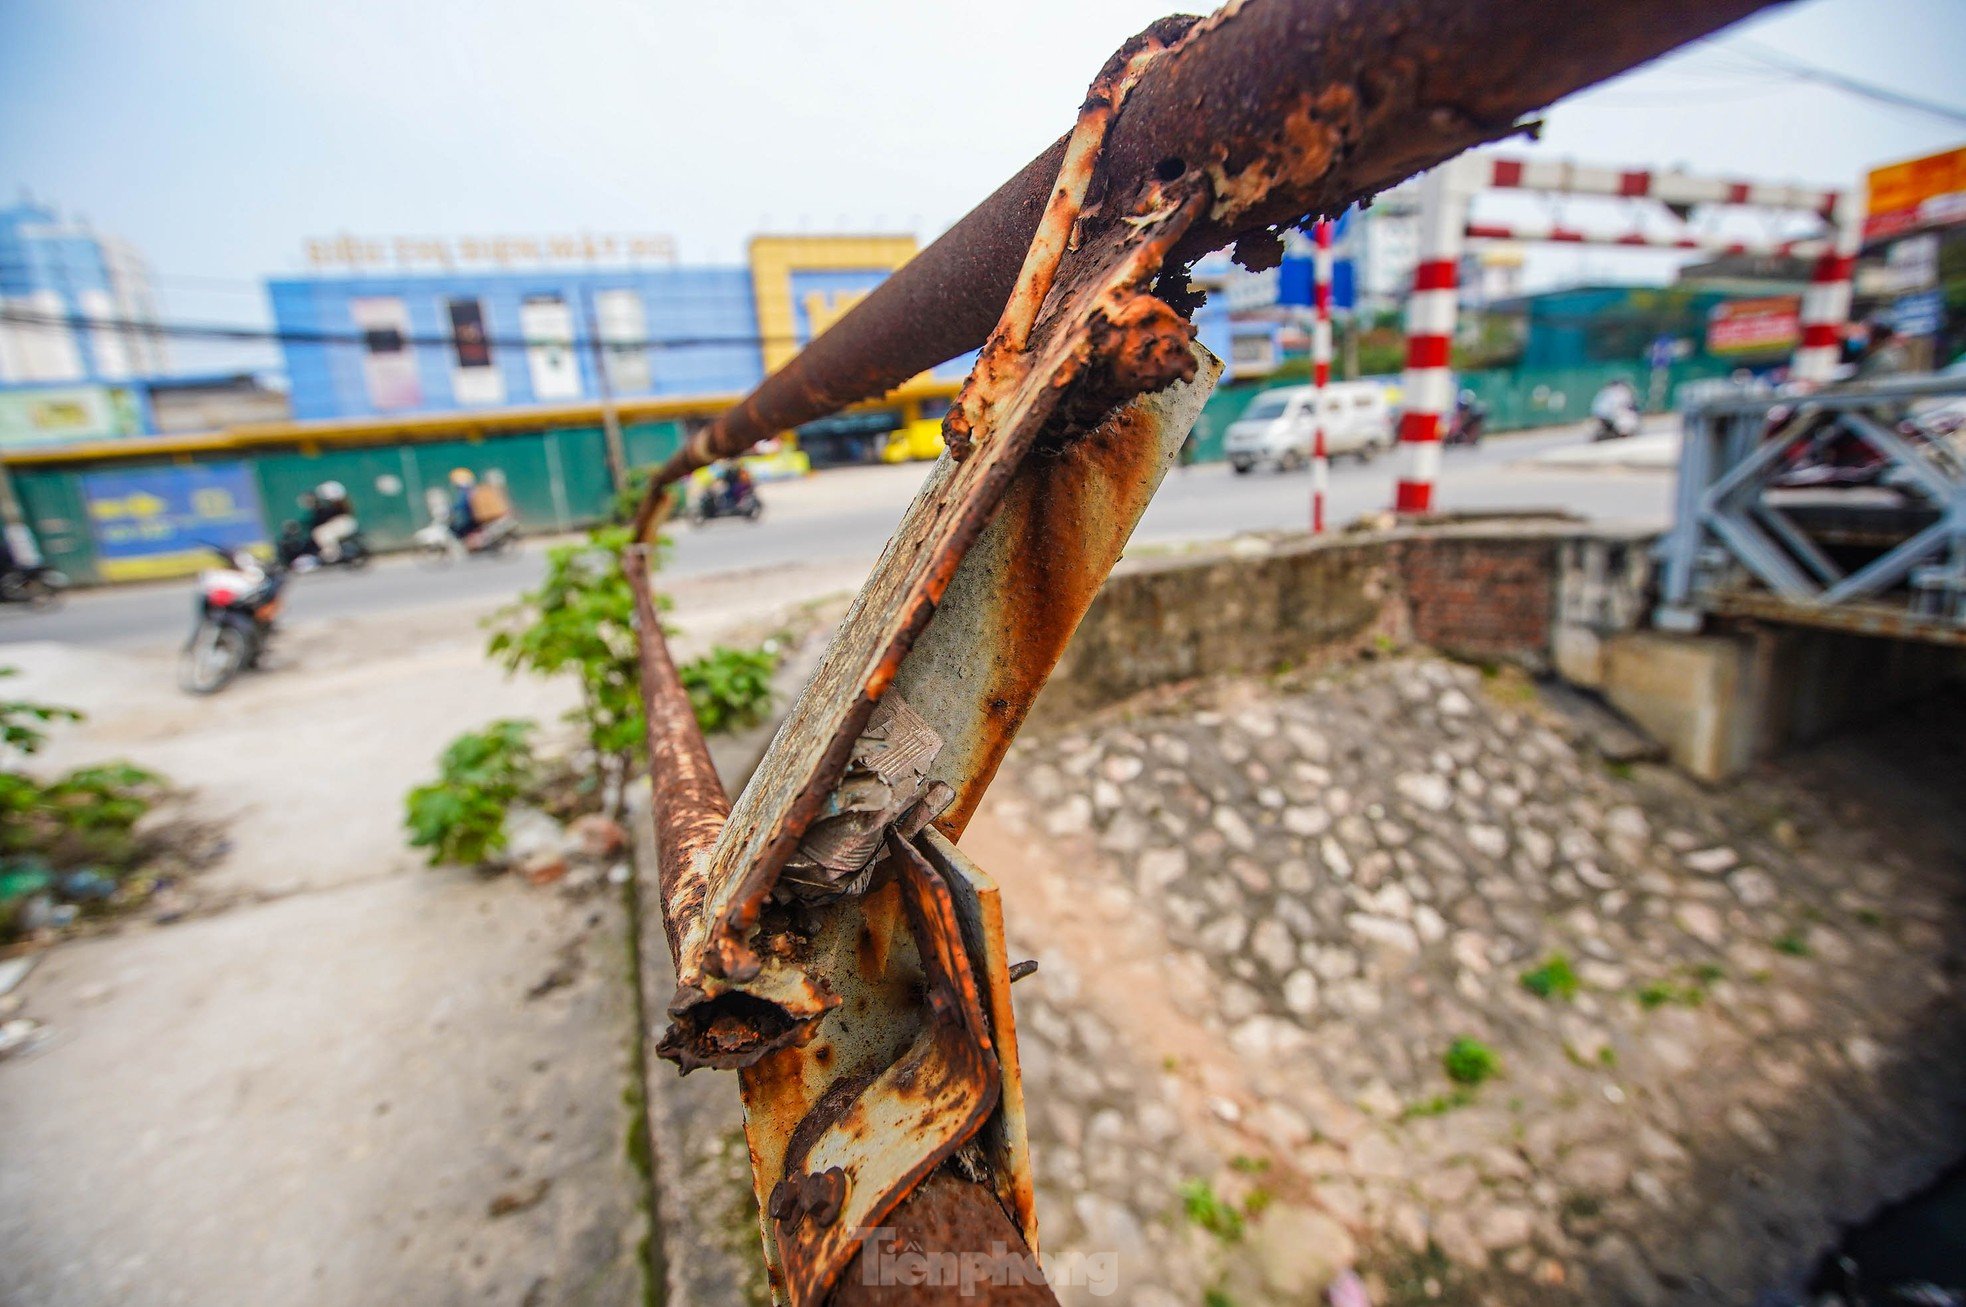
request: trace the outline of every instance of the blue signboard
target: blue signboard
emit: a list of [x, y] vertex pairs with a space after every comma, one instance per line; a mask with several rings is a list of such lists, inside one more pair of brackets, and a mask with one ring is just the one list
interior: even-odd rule
[[[1276, 303], [1282, 305], [1310, 306], [1313, 302], [1313, 259], [1308, 240], [1300, 242], [1292, 239], [1279, 268]], [[1349, 253], [1355, 210], [1348, 210], [1334, 223], [1333, 231], [1332, 308], [1339, 311], [1352, 310], [1356, 301], [1355, 264]], [[1308, 237], [1312, 225], [1306, 224], [1302, 229]]]
[[99, 574], [107, 581], [182, 574], [214, 561], [206, 545], [214, 544], [231, 548], [264, 545], [266, 538], [258, 492], [250, 466], [238, 463], [160, 467], [90, 473], [80, 479], [96, 548]]
[[[1308, 306], [1313, 305], [1313, 259], [1310, 255], [1301, 256], [1286, 254], [1279, 268], [1277, 304]], [[1349, 258], [1334, 258], [1332, 272], [1332, 306], [1335, 311], [1352, 310], [1356, 301], [1355, 275], [1354, 264]]]
[[1944, 299], [1942, 290], [1934, 289], [1900, 297], [1893, 303], [1891, 316], [1894, 328], [1901, 335], [1909, 337], [1924, 337], [1938, 335], [1944, 324]]

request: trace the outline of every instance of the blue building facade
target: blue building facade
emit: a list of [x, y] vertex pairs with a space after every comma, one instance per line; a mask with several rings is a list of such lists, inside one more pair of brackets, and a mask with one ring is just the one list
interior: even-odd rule
[[[749, 266], [494, 269], [309, 275], [269, 280], [268, 293], [289, 379], [295, 419], [369, 418], [384, 415], [591, 402], [607, 390], [617, 398], [733, 395], [748, 391], [913, 255], [911, 237], [762, 237], [751, 241]], [[1202, 340], [1225, 359], [1232, 356], [1227, 306], [1210, 305], [1197, 317]], [[936, 368], [936, 376], [959, 380], [972, 361], [968, 356]]]
[[601, 394], [600, 360], [617, 395], [695, 395], [742, 391], [760, 377], [759, 334], [748, 269], [701, 267], [287, 279], [268, 283], [274, 321], [281, 335], [295, 418], [306, 419], [589, 401]]
[[147, 380], [167, 370], [168, 358], [146, 266], [132, 248], [36, 202], [26, 202], [0, 210], [0, 449], [10, 450], [134, 435], [153, 429]]
[[27, 202], [0, 210], [0, 327], [0, 386], [83, 385], [122, 382], [167, 371], [167, 357], [162, 337], [156, 330], [157, 312], [147, 267], [130, 246], [65, 218], [46, 204]]

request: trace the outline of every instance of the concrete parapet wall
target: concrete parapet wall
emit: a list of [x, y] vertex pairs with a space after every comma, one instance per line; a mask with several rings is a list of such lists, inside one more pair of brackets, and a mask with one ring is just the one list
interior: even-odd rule
[[1512, 663], [1595, 691], [1662, 743], [1675, 764], [1701, 780], [1723, 781], [1765, 757], [1897, 704], [1966, 673], [1966, 657], [1957, 650], [1807, 628], [1743, 622], [1715, 623], [1706, 635], [1686, 636], [1639, 629], [1651, 606], [1651, 533], [1535, 518], [1485, 520], [1322, 537], [1252, 537], [1188, 553], [1129, 558], [1108, 578], [1033, 711], [1038, 721], [1069, 720], [1164, 686], [1215, 676], [1265, 675], [1282, 668], [1342, 659], [1379, 642], [1418, 643], [1467, 660]]
[[1098, 595], [1035, 710], [1039, 718], [1060, 721], [1162, 686], [1210, 676], [1266, 674], [1279, 668], [1344, 656], [1380, 637], [1420, 642], [1462, 658], [1517, 663], [1539, 671], [1548, 667], [1557, 611], [1557, 576], [1562, 546], [1586, 531], [1573, 521], [1533, 519], [1454, 524], [1324, 537], [1249, 538], [1201, 552], [1125, 559]]

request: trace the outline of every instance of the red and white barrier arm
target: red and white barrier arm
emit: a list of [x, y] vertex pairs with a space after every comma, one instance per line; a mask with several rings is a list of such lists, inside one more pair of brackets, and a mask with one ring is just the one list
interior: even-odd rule
[[1500, 240], [1524, 243], [1546, 243], [1708, 252], [1717, 255], [1742, 255], [1772, 257], [1813, 255], [1826, 248], [1827, 242], [1819, 238], [1760, 244], [1727, 241], [1718, 238], [1693, 235], [1676, 237], [1643, 233], [1597, 234], [1558, 225], [1527, 227], [1504, 224], [1470, 222], [1464, 234], [1469, 240]]
[[1804, 211], [1829, 219], [1840, 201], [1840, 192], [1821, 188], [1710, 178], [1670, 171], [1631, 170], [1586, 166], [1559, 159], [1517, 159], [1486, 157], [1487, 177], [1476, 176], [1477, 185], [1552, 193], [1652, 199], [1673, 205], [1726, 204]]

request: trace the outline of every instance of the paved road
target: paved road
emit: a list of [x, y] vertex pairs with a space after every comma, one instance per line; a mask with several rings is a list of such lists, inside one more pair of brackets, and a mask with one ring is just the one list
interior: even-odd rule
[[[675, 531], [667, 572], [678, 577], [874, 558], [885, 543], [928, 465], [834, 470], [795, 484], [767, 485], [768, 512], [762, 523], [723, 522]], [[1553, 469], [1534, 465], [1538, 455], [1584, 442], [1580, 429], [1493, 438], [1477, 451], [1448, 450], [1439, 492], [1442, 509], [1561, 508], [1592, 518], [1664, 522], [1669, 508], [1670, 475], [1623, 470]], [[387, 559], [363, 574], [319, 573], [297, 578], [289, 590], [288, 623], [412, 609], [434, 603], [471, 599], [491, 603], [535, 582], [541, 572], [543, 545], [531, 541], [520, 557], [431, 570], [405, 559]], [[1307, 473], [1235, 475], [1225, 464], [1207, 464], [1173, 472], [1145, 515], [1136, 540], [1145, 544], [1224, 537], [1243, 531], [1298, 528], [1308, 520], [1309, 477]], [[0, 610], [0, 643], [43, 639], [110, 648], [153, 646], [177, 640], [190, 624], [190, 583], [182, 580], [75, 594], [58, 612], [39, 614], [12, 607]], [[1328, 520], [1337, 525], [1389, 503], [1395, 464], [1384, 458], [1368, 467], [1346, 462], [1333, 469]]]

